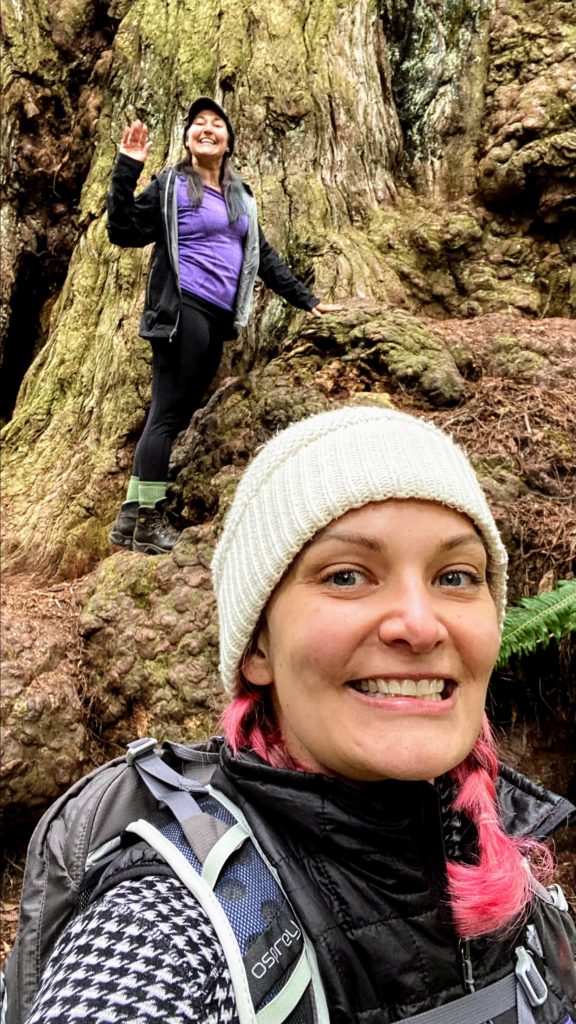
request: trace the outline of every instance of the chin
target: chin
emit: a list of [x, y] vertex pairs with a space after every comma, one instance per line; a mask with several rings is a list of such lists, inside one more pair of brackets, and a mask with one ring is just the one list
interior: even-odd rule
[[450, 771], [463, 761], [465, 756], [458, 755], [451, 759], [444, 757], [413, 758], [394, 762], [368, 764], [353, 766], [346, 772], [347, 777], [356, 781], [377, 781], [392, 780], [412, 782], [423, 781], [433, 782], [437, 778]]

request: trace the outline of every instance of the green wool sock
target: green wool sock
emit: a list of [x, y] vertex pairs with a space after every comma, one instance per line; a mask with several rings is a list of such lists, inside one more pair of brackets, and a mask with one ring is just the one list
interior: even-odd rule
[[138, 490], [138, 498], [140, 507], [154, 507], [158, 501], [160, 501], [166, 497], [167, 486], [166, 482], [152, 482], [140, 480]]
[[125, 500], [127, 502], [139, 501], [139, 478], [135, 476], [131, 476], [129, 482], [128, 488]]

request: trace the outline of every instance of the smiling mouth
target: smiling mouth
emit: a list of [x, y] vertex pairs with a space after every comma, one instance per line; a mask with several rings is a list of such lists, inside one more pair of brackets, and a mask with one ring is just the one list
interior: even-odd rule
[[436, 677], [426, 679], [376, 678], [350, 681], [347, 685], [353, 689], [376, 699], [390, 697], [415, 698], [432, 702], [437, 702], [448, 699], [454, 691], [456, 685], [452, 680]]

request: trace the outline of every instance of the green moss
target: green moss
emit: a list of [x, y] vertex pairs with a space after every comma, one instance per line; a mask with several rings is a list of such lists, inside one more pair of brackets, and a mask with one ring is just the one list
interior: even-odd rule
[[544, 429], [543, 433], [546, 441], [554, 451], [556, 458], [564, 460], [569, 464], [574, 458], [575, 452], [575, 442], [574, 437], [571, 433], [550, 427]]
[[5, 48], [3, 58], [0, 64], [2, 75], [3, 89], [7, 87], [12, 78], [36, 78], [40, 67], [46, 84], [62, 92], [62, 98], [67, 99], [61, 83], [64, 76], [61, 59], [51, 38], [51, 14], [49, 4], [44, 0], [19, 0], [19, 3], [8, 3], [2, 6], [2, 23], [4, 37], [8, 44]]
[[[324, 0], [324, 2], [310, 5], [303, 26], [307, 49], [314, 67], [321, 63], [325, 44], [331, 31], [337, 23], [337, 16], [338, 8], [346, 7], [342, 0]], [[304, 4], [301, 9], [304, 11]]]
[[398, 315], [389, 318], [376, 328], [376, 337], [380, 336], [371, 354], [372, 358], [376, 354], [383, 366], [401, 385], [416, 386], [434, 405], [445, 406], [458, 402], [463, 395], [464, 383], [450, 354], [438, 337], [411, 320], [401, 321]]
[[495, 372], [504, 377], [517, 377], [523, 379], [530, 379], [537, 375], [546, 366], [546, 360], [542, 355], [524, 347], [520, 339], [515, 335], [501, 335], [494, 340], [491, 355], [491, 362]]
[[[441, 338], [415, 317], [406, 312], [395, 310], [375, 314], [357, 310], [351, 310], [343, 316], [317, 321], [304, 329], [303, 335], [322, 351], [340, 355], [343, 364], [369, 366], [378, 374], [386, 374], [399, 384], [419, 390], [435, 405], [450, 405], [462, 397], [464, 384], [451, 353]], [[302, 371], [314, 373], [314, 365], [309, 354], [303, 353], [307, 357]]]
[[112, 613], [119, 594], [124, 595], [133, 602], [135, 608], [147, 611], [150, 607], [150, 597], [158, 589], [157, 568], [157, 560], [152, 558], [136, 557], [131, 553], [113, 555], [102, 560], [90, 581], [90, 593], [85, 601], [83, 615], [87, 620], [94, 618], [98, 620], [108, 618]]

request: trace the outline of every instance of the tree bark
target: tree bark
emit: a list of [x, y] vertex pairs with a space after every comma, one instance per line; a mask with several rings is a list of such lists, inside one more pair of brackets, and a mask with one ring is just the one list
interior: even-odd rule
[[[570, 57], [563, 19], [568, 4], [439, 0], [406, 5], [405, 0], [288, 3], [270, 0], [245, 5], [241, 0], [138, 0], [111, 5], [102, 28], [103, 8], [83, 3], [8, 8], [10, 55], [5, 176], [10, 185], [8, 224], [6, 298], [18, 308], [18, 270], [25, 252], [39, 245], [49, 183], [70, 176], [66, 226], [58, 236], [63, 252], [75, 241], [60, 291], [56, 275], [36, 289], [38, 331], [31, 348], [46, 340], [23, 381], [13, 418], [4, 432], [12, 564], [30, 561], [70, 576], [83, 572], [105, 554], [107, 525], [123, 492], [135, 437], [143, 424], [149, 396], [148, 347], [136, 336], [148, 253], [111, 248], [104, 227], [104, 194], [124, 122], [136, 115], [147, 121], [155, 143], [143, 180], [179, 155], [183, 116], [192, 95], [206, 91], [223, 99], [237, 128], [239, 169], [254, 188], [268, 238], [323, 297], [394, 308], [443, 318], [504, 310], [533, 315], [569, 313], [569, 247], [559, 214], [571, 204], [574, 187], [573, 134], [566, 127], [571, 102], [568, 89], [552, 91], [552, 85], [567, 81]], [[253, 327], [233, 355], [243, 370], [266, 360], [277, 337], [299, 318], [268, 294], [260, 293]], [[527, 83], [509, 81], [517, 54], [519, 24], [535, 44], [525, 66]], [[30, 181], [36, 181], [37, 199], [17, 229], [15, 213]], [[479, 205], [477, 187], [495, 207], [516, 197], [519, 208], [510, 215]], [[538, 235], [533, 224], [536, 215], [554, 220], [556, 235]], [[527, 105], [530, 83], [538, 95], [540, 115]], [[513, 117], [518, 107], [525, 113], [520, 135]], [[550, 40], [549, 56], [542, 60], [537, 44]], [[54, 200], [47, 219], [55, 225], [59, 213]], [[15, 166], [27, 172], [17, 184]], [[17, 139], [19, 123], [29, 130]], [[82, 185], [77, 209], [73, 194]], [[533, 142], [521, 144], [529, 129]]]

